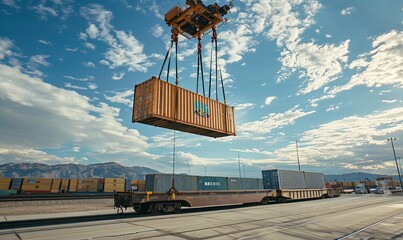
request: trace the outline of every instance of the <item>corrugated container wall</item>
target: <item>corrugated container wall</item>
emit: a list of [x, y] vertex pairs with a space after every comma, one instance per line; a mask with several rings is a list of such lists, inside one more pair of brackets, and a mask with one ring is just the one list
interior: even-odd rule
[[305, 182], [304, 175], [302, 171], [297, 171], [283, 170], [276, 169], [272, 170], [263, 170], [262, 172], [264, 188], [267, 189], [305, 189], [306, 187]]
[[78, 181], [77, 188], [77, 192], [99, 192], [100, 190], [100, 179], [96, 178], [87, 178], [85, 179], [79, 179]]
[[104, 192], [123, 192], [125, 191], [126, 179], [122, 178], [105, 178], [104, 181]]
[[246, 190], [263, 189], [263, 184], [262, 179], [254, 178], [241, 178], [229, 177], [228, 180], [228, 190]]
[[[168, 192], [169, 190], [172, 186], [172, 175], [170, 174], [149, 174], [147, 175], [146, 176], [146, 191], [157, 192]], [[179, 191], [197, 191], [197, 177], [195, 176], [181, 175], [175, 175], [175, 188]]]
[[51, 193], [58, 193], [60, 191], [61, 179], [53, 179], [51, 189]]
[[69, 188], [69, 192], [77, 192], [78, 180], [79, 179], [70, 179]]
[[199, 176], [198, 179], [198, 190], [202, 191], [217, 190], [228, 190], [227, 179], [227, 177], [221, 177], [203, 176]]
[[69, 185], [69, 179], [61, 179], [60, 192], [61, 192], [63, 193], [68, 191]]
[[134, 94], [133, 111], [132, 121], [165, 128], [217, 138], [220, 137], [235, 135], [235, 125], [234, 108], [226, 105], [217, 101], [192, 92], [161, 80], [153, 76], [151, 79], [135, 86]]
[[21, 188], [22, 191], [28, 192], [49, 193], [51, 190], [52, 183], [52, 179], [32, 178], [24, 178]]
[[10, 188], [12, 179], [10, 178], [0, 178], [0, 190], [9, 190]]
[[305, 182], [306, 188], [309, 189], [318, 189], [325, 188], [324, 176], [323, 173], [309, 172], [304, 172]]

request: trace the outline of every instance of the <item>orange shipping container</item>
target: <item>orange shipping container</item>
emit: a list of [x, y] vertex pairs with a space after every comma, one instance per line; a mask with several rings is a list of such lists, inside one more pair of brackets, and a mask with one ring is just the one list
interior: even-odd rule
[[61, 179], [53, 179], [51, 189], [51, 193], [58, 193], [60, 189], [61, 181]]
[[69, 190], [71, 192], [77, 192], [78, 179], [70, 179]]
[[6, 190], [10, 189], [11, 181], [13, 179], [9, 178], [0, 178], [0, 190]]
[[40, 192], [46, 191], [50, 191], [51, 189], [52, 183], [52, 179], [31, 178], [24, 178], [22, 185], [21, 190], [26, 191], [42, 191]]
[[150, 125], [196, 134], [217, 138], [220, 137], [235, 135], [235, 131], [234, 108], [226, 105], [217, 101], [203, 96], [174, 85], [163, 81], [153, 76], [152, 78], [142, 83], [135, 86], [132, 122], [138, 122]]
[[60, 191], [63, 192], [67, 192], [67, 190], [69, 186], [69, 179], [61, 179]]

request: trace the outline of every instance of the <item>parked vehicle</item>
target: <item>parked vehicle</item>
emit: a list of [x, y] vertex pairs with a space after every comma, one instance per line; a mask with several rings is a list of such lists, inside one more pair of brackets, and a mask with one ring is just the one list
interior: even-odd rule
[[384, 189], [381, 187], [377, 187], [376, 189], [375, 187], [374, 193], [377, 194], [384, 194]]
[[357, 188], [356, 186], [354, 190], [356, 194], [366, 194], [367, 193], [367, 189], [366, 191], [365, 187], [358, 186]]

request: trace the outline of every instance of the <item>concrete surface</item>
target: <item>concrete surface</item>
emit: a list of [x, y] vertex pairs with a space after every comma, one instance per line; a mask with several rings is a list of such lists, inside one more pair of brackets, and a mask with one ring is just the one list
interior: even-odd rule
[[[30, 227], [0, 231], [0, 239], [5, 240], [24, 239], [36, 239], [40, 240], [55, 239], [92, 239], [96, 240], [127, 239], [274, 239], [403, 239], [403, 196], [381, 195], [368, 194], [364, 195], [357, 195], [353, 194], [331, 199], [324, 199], [290, 203], [229, 209], [216, 211], [208, 211], [193, 213], [154, 216], [148, 215], [141, 217], [125, 219], [36, 227]], [[67, 215], [72, 217], [72, 212]]]

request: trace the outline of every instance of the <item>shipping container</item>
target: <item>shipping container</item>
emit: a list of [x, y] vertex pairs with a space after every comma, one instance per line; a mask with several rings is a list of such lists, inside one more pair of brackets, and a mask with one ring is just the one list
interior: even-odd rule
[[[146, 191], [155, 192], [168, 192], [170, 188], [171, 190], [172, 184], [172, 174], [147, 174], [146, 177]], [[197, 178], [199, 178], [195, 176], [183, 175], [175, 175], [175, 189], [179, 191], [197, 191], [198, 189], [198, 185]]]
[[87, 178], [83, 179], [78, 179], [77, 190], [77, 192], [99, 192], [101, 188], [103, 189], [103, 187], [102, 187], [103, 183], [102, 179], [96, 178]]
[[60, 190], [61, 183], [61, 179], [53, 179], [51, 187], [51, 191], [49, 192], [54, 193], [58, 193]]
[[69, 191], [67, 192], [77, 192], [78, 180], [79, 179], [70, 179], [69, 184]]
[[50, 193], [52, 185], [52, 179], [38, 178], [24, 178], [21, 188], [21, 189], [23, 192], [32, 193]]
[[63, 193], [67, 192], [69, 188], [69, 181], [71, 180], [67, 179], [61, 179], [60, 192]]
[[201, 191], [220, 190], [228, 190], [227, 177], [223, 177], [205, 176], [199, 176], [198, 179], [198, 190]]
[[306, 188], [309, 189], [320, 189], [325, 188], [324, 176], [323, 173], [311, 172], [305, 172], [304, 170], [305, 184]]
[[121, 192], [125, 191], [126, 180], [123, 178], [105, 178], [104, 181], [104, 192]]
[[132, 122], [137, 122], [160, 127], [217, 138], [220, 137], [235, 135], [235, 125], [234, 108], [214, 100], [195, 93], [161, 80], [153, 76], [152, 78], [142, 83], [135, 86], [134, 95]]
[[127, 189], [127, 190], [136, 191], [145, 191], [146, 189], [145, 180], [132, 180], [130, 181], [130, 185]]
[[264, 188], [267, 189], [305, 189], [306, 187], [304, 177], [304, 175], [302, 171], [298, 171], [284, 170], [275, 169], [271, 170], [263, 170], [262, 172]]
[[248, 190], [263, 189], [263, 183], [262, 179], [254, 178], [241, 178], [229, 177], [228, 180], [228, 190]]
[[21, 190], [21, 186], [23, 181], [23, 178], [13, 178], [10, 189], [12, 190], [16, 190], [17, 192]]
[[17, 190], [0, 190], [0, 196], [7, 196], [17, 194]]
[[9, 190], [11, 185], [12, 179], [10, 178], [0, 178], [0, 190]]

